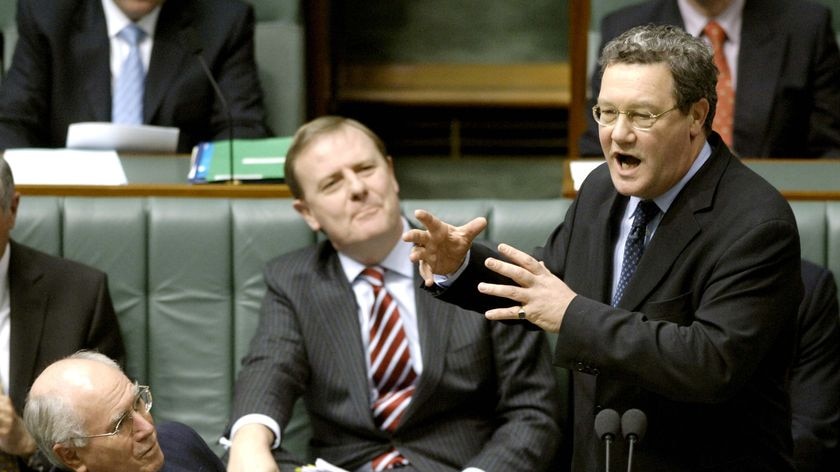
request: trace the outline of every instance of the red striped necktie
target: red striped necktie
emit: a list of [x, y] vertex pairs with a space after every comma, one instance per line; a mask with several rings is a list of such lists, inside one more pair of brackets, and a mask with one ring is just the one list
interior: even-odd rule
[[[403, 414], [411, 400], [414, 390], [414, 382], [417, 376], [412, 366], [408, 340], [396, 302], [384, 286], [384, 274], [381, 268], [369, 267], [362, 272], [361, 278], [372, 285], [374, 295], [369, 324], [369, 340], [368, 353], [370, 361], [370, 377], [376, 393], [372, 406], [374, 420], [377, 426], [392, 433], [397, 427]], [[408, 460], [401, 455], [395, 448], [391, 449], [373, 460], [372, 467], [375, 472], [393, 468], [408, 464]]]

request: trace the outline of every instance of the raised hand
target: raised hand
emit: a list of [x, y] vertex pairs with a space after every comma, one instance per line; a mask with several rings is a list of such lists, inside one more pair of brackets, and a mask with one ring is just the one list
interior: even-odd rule
[[403, 240], [414, 244], [410, 257], [411, 261], [419, 264], [420, 273], [428, 287], [434, 284], [434, 274], [445, 275], [455, 272], [462, 264], [474, 240], [487, 226], [486, 218], [480, 217], [474, 219], [462, 226], [457, 227], [444, 222], [425, 210], [415, 210], [415, 217], [425, 226], [427, 230], [413, 229], [403, 234]]
[[514, 281], [518, 285], [504, 285], [480, 283], [477, 289], [482, 293], [516, 300], [520, 305], [489, 310], [485, 314], [486, 318], [491, 320], [526, 319], [548, 332], [558, 332], [568, 305], [576, 295], [563, 281], [547, 269], [543, 262], [537, 260], [526, 253], [506, 244], [499, 244], [498, 249], [509, 261], [489, 258], [484, 262], [487, 268]]

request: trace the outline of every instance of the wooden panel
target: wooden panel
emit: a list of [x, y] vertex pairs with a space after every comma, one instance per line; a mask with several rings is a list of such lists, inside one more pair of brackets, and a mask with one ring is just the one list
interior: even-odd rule
[[570, 74], [569, 65], [564, 63], [506, 64], [442, 64], [347, 64], [342, 67], [337, 95], [339, 100], [345, 102], [367, 102], [398, 105], [451, 106], [496, 106], [566, 108], [570, 102]]
[[151, 196], [180, 197], [203, 197], [212, 198], [216, 197], [239, 198], [282, 198], [292, 196], [286, 184], [199, 184], [195, 185], [183, 184], [130, 184], [123, 186], [43, 185], [17, 185], [16, 190], [23, 195], [78, 196], [107, 197], [128, 197]]

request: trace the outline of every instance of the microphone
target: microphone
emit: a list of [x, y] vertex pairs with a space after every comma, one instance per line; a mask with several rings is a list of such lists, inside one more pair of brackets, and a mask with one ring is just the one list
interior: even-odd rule
[[196, 57], [201, 66], [202, 70], [209, 81], [223, 109], [227, 122], [230, 172], [229, 183], [235, 183], [234, 162], [233, 127], [233, 117], [227, 102], [217, 82], [213, 76], [206, 61], [202, 55], [203, 48], [194, 29], [189, 27], [182, 31], [182, 39], [187, 50]]
[[618, 413], [612, 409], [603, 409], [596, 415], [594, 427], [599, 439], [605, 442], [606, 472], [610, 471], [610, 446], [613, 440], [619, 436], [620, 420]]
[[627, 468], [627, 472], [631, 472], [634, 444], [641, 442], [645, 435], [647, 426], [647, 419], [645, 413], [638, 409], [629, 409], [621, 416], [621, 428], [624, 434], [625, 439], [629, 441]]

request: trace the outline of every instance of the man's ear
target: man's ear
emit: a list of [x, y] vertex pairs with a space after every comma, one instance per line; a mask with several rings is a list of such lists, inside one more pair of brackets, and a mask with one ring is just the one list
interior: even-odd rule
[[53, 447], [53, 451], [56, 455], [66, 467], [76, 472], [86, 472], [87, 468], [82, 462], [77, 453], [75, 448], [67, 446], [63, 444], [55, 444]]
[[690, 130], [692, 136], [696, 136], [703, 132], [705, 121], [710, 111], [710, 104], [704, 97], [693, 104], [692, 105], [690, 111], [692, 122]]
[[307, 224], [314, 232], [318, 232], [321, 228], [319, 223], [315, 217], [312, 214], [308, 206], [304, 200], [300, 199], [295, 199], [293, 203], [293, 207], [302, 217]]

